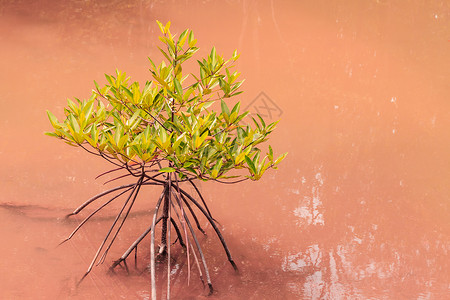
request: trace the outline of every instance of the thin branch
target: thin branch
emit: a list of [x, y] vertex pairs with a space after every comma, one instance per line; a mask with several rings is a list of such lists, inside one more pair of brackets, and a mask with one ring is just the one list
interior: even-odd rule
[[122, 175], [109, 180], [103, 183], [103, 185], [105, 185], [110, 182], [123, 178], [129, 176], [133, 175], [131, 174], [124, 174], [126, 175]]
[[168, 129], [155, 117], [147, 110], [143, 108], [142, 109], [142, 110], [152, 117], [154, 120], [155, 121], [161, 126], [168, 132], [171, 133], [169, 132], [173, 132], [172, 131]]
[[110, 163], [122, 168], [123, 164], [122, 165], [117, 163], [111, 160], [116, 158], [107, 157], [109, 156], [104, 153], [105, 152], [100, 152], [100, 149], [99, 151], [99, 155], [104, 159]]
[[127, 162], [126, 164], [124, 164], [126, 169], [129, 173], [131, 175], [135, 177], [139, 177], [142, 176], [143, 172], [142, 165], [140, 163], [139, 166], [140, 164], [140, 169], [142, 169], [142, 172], [141, 170], [140, 174], [136, 174], [132, 171], [134, 171], [134, 169], [130, 168]]
[[245, 181], [249, 179], [250, 178], [244, 178], [239, 180], [227, 182], [226, 181], [222, 181], [215, 179], [213, 179], [214, 181], [225, 184], [233, 184]]
[[91, 154], [98, 156], [100, 156], [100, 154], [94, 152], [89, 150], [81, 144], [76, 144], [86, 151]]
[[[152, 177], [151, 177], [147, 175], [145, 175], [146, 178], [151, 180], [161, 185], [165, 184], [165, 181], [154, 178], [156, 177], [156, 175]], [[182, 180], [178, 180], [179, 183], [184, 182], [191, 180], [196, 179], [196, 177], [191, 177], [193, 178], [187, 178]], [[149, 183], [145, 183], [144, 181], [143, 185], [147, 185]], [[157, 173], [161, 175], [165, 173]]]
[[122, 170], [125, 168], [123, 167], [118, 167], [120, 168], [116, 168], [102, 173], [95, 177], [95, 180], [103, 176], [116, 171]]
[[[166, 180], [168, 185], [168, 191], [166, 194], [164, 199], [163, 210], [162, 217], [163, 215], [163, 221], [161, 233], [161, 244], [159, 250], [159, 255], [163, 255], [164, 257], [167, 253], [166, 252], [168, 242], [167, 241], [167, 235], [168, 215], [170, 198], [171, 182], [171, 174], [167, 172], [166, 176]], [[170, 245], [170, 240], [169, 243]]]
[[165, 184], [165, 181], [156, 179], [156, 177], [163, 175], [165, 173], [160, 172], [156, 174], [157, 175], [151, 176], [147, 175], [145, 172], [144, 177], [148, 179], [145, 181], [151, 180], [156, 182], [160, 184], [161, 185]]

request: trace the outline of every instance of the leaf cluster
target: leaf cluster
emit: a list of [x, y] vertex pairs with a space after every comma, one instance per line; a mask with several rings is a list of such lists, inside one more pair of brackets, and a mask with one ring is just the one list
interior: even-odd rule
[[[252, 126], [243, 124], [242, 120], [248, 116], [249, 112], [240, 112], [240, 101], [230, 108], [225, 101], [243, 92], [239, 90], [243, 82], [239, 80], [240, 73], [234, 70], [234, 64], [239, 56], [235, 51], [230, 59], [226, 60], [212, 48], [210, 54], [198, 61], [198, 74], [183, 75], [183, 63], [190, 59], [198, 50], [193, 32], [187, 28], [178, 37], [170, 32], [170, 22], [165, 25], [158, 22], [162, 34], [159, 38], [164, 45], [160, 50], [165, 59], [158, 66], [149, 58], [151, 66], [150, 71], [152, 78], [143, 85], [132, 81], [125, 73], [118, 70], [112, 75], [105, 75], [107, 83], [101, 86], [94, 81], [95, 87], [90, 98], [85, 100], [68, 100], [68, 106], [64, 109], [65, 119], [60, 122], [51, 112], [46, 111], [54, 130], [45, 134], [64, 140], [69, 145], [81, 147], [90, 153], [99, 156], [120, 167], [125, 167], [130, 171], [138, 169], [148, 172], [175, 172], [182, 178], [198, 178], [204, 180], [217, 180], [238, 177], [243, 175], [230, 176], [228, 172], [234, 169], [247, 169], [249, 173], [245, 177], [255, 180], [259, 179], [267, 169], [276, 167], [284, 158], [286, 153], [275, 159], [271, 146], [263, 159], [258, 145], [267, 140], [269, 135], [275, 128], [277, 122], [266, 124], [262, 117], [252, 118]], [[220, 111], [211, 110], [211, 105], [220, 101]]]

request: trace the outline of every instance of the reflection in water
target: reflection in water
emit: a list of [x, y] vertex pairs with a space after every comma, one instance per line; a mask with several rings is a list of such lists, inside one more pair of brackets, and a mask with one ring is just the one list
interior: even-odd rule
[[[299, 205], [292, 210], [296, 225], [302, 230], [316, 234], [313, 243], [295, 247], [297, 251], [286, 253], [281, 261], [281, 269], [287, 274], [296, 274], [296, 280], [290, 280], [285, 286], [294, 293], [310, 299], [391, 299], [400, 296], [409, 299], [441, 299], [450, 289], [449, 281], [438, 281], [441, 276], [449, 279], [447, 270], [443, 267], [436, 267], [440, 264], [449, 265], [445, 258], [450, 248], [450, 242], [440, 234], [437, 237], [429, 232], [425, 235], [416, 236], [410, 231], [397, 235], [395, 229], [391, 231], [380, 231], [380, 225], [372, 222], [368, 219], [356, 224], [351, 218], [334, 219], [339, 211], [351, 216], [353, 210], [343, 206], [330, 206], [330, 201], [337, 200], [324, 198], [333, 195], [337, 195], [348, 188], [345, 184], [341, 187], [334, 182], [327, 181], [323, 167], [321, 165], [310, 172], [310, 176], [302, 176], [300, 180], [293, 180], [299, 189], [289, 188], [288, 192], [297, 198], [302, 197]], [[371, 217], [380, 209], [379, 205], [368, 206], [372, 201], [366, 196], [354, 199]], [[334, 232], [335, 236], [319, 236], [322, 231]], [[399, 290], [391, 289], [395, 285], [399, 286]], [[331, 218], [327, 224], [327, 215]], [[391, 233], [395, 233], [393, 237], [388, 237]], [[392, 218], [402, 218], [400, 215]], [[400, 186], [404, 185], [400, 179]]]
[[[319, 171], [315, 176], [314, 181], [310, 195], [303, 193], [303, 198], [300, 204], [294, 211], [295, 216], [299, 217], [297, 224], [299, 226], [304, 224], [311, 225], [324, 225], [323, 215], [320, 211], [322, 204], [320, 197], [321, 193], [321, 188], [324, 184], [322, 176]], [[303, 176], [302, 181], [303, 187], [307, 183], [305, 178]], [[300, 194], [300, 191], [296, 190], [293, 190], [294, 193]]]
[[[111, 222], [109, 215], [99, 217], [69, 245], [53, 249], [73, 228], [74, 223], [61, 222], [62, 215], [106, 187], [91, 179], [109, 167], [84, 154], [46, 138], [42, 133], [50, 128], [44, 110], [61, 111], [67, 97], [87, 97], [94, 80], [101, 81], [104, 73], [112, 73], [117, 68], [125, 70], [135, 80], [149, 80], [147, 56], [158, 58], [155, 19], [172, 22], [174, 31], [190, 27], [196, 34], [202, 52], [214, 45], [227, 57], [237, 47], [241, 55], [239, 69], [246, 80], [241, 105], [263, 113], [270, 108], [274, 118], [282, 118], [270, 144], [290, 153], [285, 164], [258, 183], [227, 186], [204, 184], [202, 190], [215, 217], [221, 224], [241, 273], [236, 277], [229, 268], [219, 243], [208, 236], [203, 240], [217, 292], [214, 296], [221, 299], [447, 299], [450, 292], [450, 201], [450, 155], [449, 63], [450, 9], [447, 1], [323, 1], [217, 1], [121, 1], [73, 1], [4, 2], [0, 7], [0, 69], [5, 71], [0, 82], [0, 159], [2, 163], [0, 170], [0, 252], [5, 259], [0, 260], [1, 299], [61, 298], [88, 299], [111, 298], [144, 299], [149, 296], [148, 274], [144, 272], [148, 257], [148, 244], [139, 250], [138, 271], [108, 277], [106, 264], [98, 268], [79, 290], [74, 287]], [[110, 257], [120, 256], [138, 232], [148, 227], [147, 211], [152, 192], [140, 201], [131, 221]], [[186, 264], [179, 258], [172, 293], [179, 299], [192, 299], [205, 292], [201, 285], [186, 285]], [[252, 103], [262, 91], [269, 100]]]

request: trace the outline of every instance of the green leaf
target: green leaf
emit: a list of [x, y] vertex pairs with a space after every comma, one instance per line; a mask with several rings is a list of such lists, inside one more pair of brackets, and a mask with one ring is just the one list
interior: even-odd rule
[[133, 99], [133, 94], [129, 89], [124, 86], [122, 86], [122, 88], [125, 92], [126, 96], [127, 94], [128, 100], [132, 101]]
[[128, 140], [128, 136], [127, 135], [123, 135], [125, 136], [122, 136], [117, 144], [117, 145], [119, 149], [123, 149], [125, 145]]
[[67, 99], [68, 103], [68, 106], [71, 111], [77, 115], [79, 114], [79, 110], [77, 106], [74, 102], [69, 99]]
[[51, 112], [47, 110], [47, 114], [52, 126], [55, 128], [60, 127], [58, 124], [58, 120], [57, 119]]
[[167, 89], [171, 89], [170, 88], [167, 83], [168, 82], [166, 82], [155, 74], [153, 74], [153, 76], [161, 85]]
[[165, 167], [163, 168], [162, 168], [158, 171], [161, 172], [165, 172], [167, 173], [174, 172], [177, 170], [171, 167]]
[[61, 137], [57, 134], [53, 132], [44, 132], [44, 134], [52, 137], [59, 137], [57, 138]]
[[228, 116], [230, 115], [230, 112], [224, 100], [221, 100], [221, 106], [222, 112]]
[[179, 147], [180, 143], [184, 140], [186, 133], [187, 132], [183, 132], [175, 141], [173, 144], [173, 148], [175, 148], [175, 149]]
[[194, 36], [193, 31], [190, 31], [189, 35], [188, 40], [189, 47], [194, 47], [197, 41], [198, 40], [194, 39]]
[[238, 101], [233, 108], [231, 112], [232, 113], [236, 112], [238, 115], [240, 108], [240, 103], [241, 105], [240, 101]]
[[72, 128], [73, 131], [78, 133], [79, 131], [80, 133], [80, 128], [78, 122], [75, 118], [73, 114], [71, 114], [68, 116], [69, 124], [69, 128]]
[[239, 57], [241, 55], [237, 53], [237, 50], [235, 50], [233, 54], [232, 58], [235, 62]]
[[158, 48], [164, 56], [170, 63], [171, 59], [167, 53], [162, 49], [159, 47]]
[[174, 78], [174, 84], [176, 93], [180, 96], [184, 95], [183, 94], [183, 90], [181, 85], [178, 79], [176, 78]]
[[214, 166], [211, 172], [211, 177], [215, 179], [218, 175], [221, 169], [223, 163], [221, 159], [214, 165]]
[[94, 100], [91, 100], [85, 104], [83, 109], [82, 112], [83, 113], [86, 120], [87, 120], [91, 117], [94, 105]]
[[238, 165], [245, 159], [246, 154], [247, 153], [243, 152], [239, 154], [238, 154], [235, 159], [235, 164]]
[[258, 114], [257, 113], [257, 117], [260, 119], [262, 126], [263, 130], [266, 126], [266, 125], [262, 117]]
[[[228, 61], [219, 55], [219, 50], [214, 47], [210, 48], [210, 52], [198, 60], [199, 69], [190, 63], [183, 65], [198, 50], [193, 32], [187, 28], [179, 35], [171, 35], [169, 22], [164, 25], [157, 20], [158, 26], [162, 33], [160, 38], [164, 45], [159, 48], [163, 56], [157, 55], [162, 62], [156, 65], [149, 57], [151, 78], [142, 89], [137, 82], [132, 82], [125, 72], [117, 70], [111, 75], [105, 75], [107, 83], [101, 86], [94, 80], [94, 89], [87, 100], [81, 101], [73, 97], [64, 108], [65, 120], [61, 124], [51, 112], [46, 112], [54, 130], [45, 134], [54, 137], [58, 137], [72, 146], [91, 147], [106, 155], [115, 163], [121, 164], [135, 158], [142, 163], [145, 171], [180, 172], [206, 180], [218, 178], [234, 178], [226, 173], [234, 169], [248, 169], [248, 173], [237, 177], [244, 176], [257, 181], [267, 169], [273, 168], [285, 158], [286, 154], [280, 156], [274, 161], [273, 150], [270, 145], [265, 158], [260, 161], [259, 156], [264, 154], [256, 147], [267, 139], [269, 134], [275, 127], [275, 123], [266, 122], [259, 116], [253, 116], [256, 125], [239, 125], [248, 112], [240, 114], [241, 102], [235, 100], [229, 108], [227, 98], [240, 94], [239, 89], [243, 81], [238, 80], [240, 73], [234, 70], [233, 61], [239, 56], [236, 50]], [[155, 169], [155, 161], [159, 161], [167, 168]], [[216, 107], [217, 98], [222, 98], [220, 108]], [[192, 74], [188, 68], [193, 66], [197, 74]], [[188, 79], [186, 74], [192, 75], [193, 79], [187, 84]]]
[[232, 112], [230, 116], [229, 117], [229, 123], [232, 124], [236, 121], [237, 117], [237, 112]]
[[252, 160], [246, 155], [245, 158], [246, 161], [248, 166], [249, 166], [250, 169], [252, 174], [256, 174], [256, 168]]
[[188, 37], [187, 32], [188, 34], [189, 29], [187, 29], [183, 31], [180, 36], [178, 40], [178, 44], [181, 48], [183, 46], [185, 42], [187, 37]]
[[271, 146], [269, 144], [269, 150], [268, 157], [270, 162], [272, 163], [273, 161], [273, 150]]
[[287, 152], [285, 153], [280, 156], [275, 160], [274, 165], [275, 165], [279, 164], [283, 159], [284, 161], [284, 159], [287, 155], [288, 153]]
[[165, 26], [164, 29], [165, 32], [169, 32], [168, 31], [170, 27], [171, 23], [172, 22], [168, 21]]
[[114, 85], [114, 81], [112, 80], [115, 78], [107, 74], [105, 74], [105, 77], [109, 83], [109, 84], [113, 86]]
[[156, 20], [157, 23], [162, 33], [165, 33], [163, 25], [160, 21]]
[[261, 130], [261, 128], [259, 124], [255, 119], [256, 118], [251, 117], [254, 123], [257, 127], [260, 132]]
[[150, 57], [148, 57], [148, 59], [150, 62], [153, 68], [153, 70], [156, 70], [156, 66]]

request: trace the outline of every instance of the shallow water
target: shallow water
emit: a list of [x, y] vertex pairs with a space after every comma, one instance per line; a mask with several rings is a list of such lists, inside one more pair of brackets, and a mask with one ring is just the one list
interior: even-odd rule
[[[0, 5], [0, 104], [0, 231], [2, 239], [0, 246], [0, 296], [4, 299], [100, 299], [147, 299], [151, 282], [145, 268], [149, 258], [147, 244], [140, 246], [137, 271], [108, 275], [108, 267], [148, 225], [151, 216], [146, 211], [157, 192], [149, 191], [137, 205], [135, 212], [104, 264], [94, 269], [78, 289], [75, 285], [87, 268], [111, 221], [112, 210], [87, 225], [72, 241], [55, 247], [82, 219], [64, 220], [63, 216], [93, 195], [106, 188], [94, 177], [110, 167], [79, 150], [42, 135], [50, 127], [44, 110], [61, 112], [67, 97], [88, 97], [93, 80], [102, 81], [104, 73], [113, 73], [117, 67], [138, 80], [149, 78], [147, 56], [159, 58], [156, 19], [172, 22], [172, 33], [188, 27], [194, 30], [202, 53], [207, 53], [212, 45], [228, 57], [236, 47], [241, 54], [239, 67], [245, 80], [241, 101], [251, 112], [265, 114], [268, 119], [282, 119], [270, 142], [276, 152], [290, 152], [278, 171], [271, 171], [261, 181], [230, 186], [202, 183], [201, 188], [214, 215], [219, 221], [241, 273], [234, 273], [213, 233], [202, 239], [216, 292], [210, 299], [445, 299], [450, 292], [450, 267], [448, 257], [450, 246], [450, 101], [450, 7], [447, 1], [369, 1], [197, 1], [119, 1], [101, 4], [91, 1], [49, 1], [29, 2], [3, 1]], [[198, 299], [207, 294], [197, 279], [195, 271], [187, 288], [184, 257], [179, 252], [177, 275], [171, 288], [174, 299]]]

